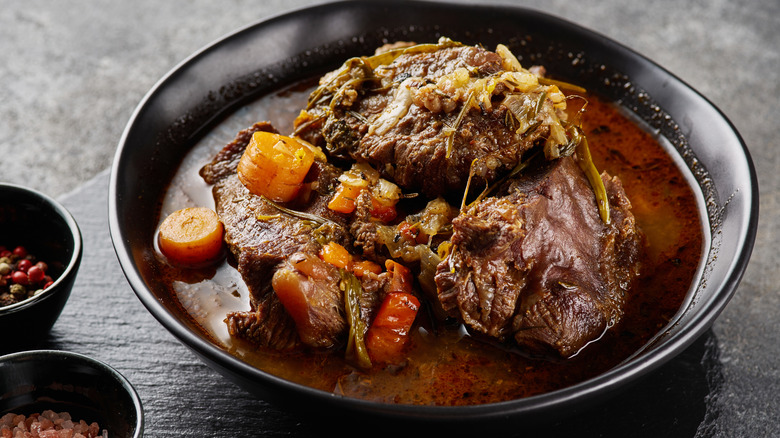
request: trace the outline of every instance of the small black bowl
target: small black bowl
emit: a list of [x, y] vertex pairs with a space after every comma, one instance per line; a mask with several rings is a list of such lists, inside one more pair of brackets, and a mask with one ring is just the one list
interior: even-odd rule
[[54, 282], [40, 293], [24, 300], [0, 308], [0, 333], [11, 334], [3, 343], [7, 345], [2, 350], [11, 347], [6, 341], [21, 345], [28, 340], [37, 338], [47, 333], [59, 316], [71, 292], [82, 257], [82, 238], [80, 230], [72, 215], [59, 203], [46, 195], [34, 190], [15, 185], [2, 183], [0, 187], [0, 244], [8, 247], [23, 246], [38, 259], [47, 263]]
[[0, 418], [8, 412], [27, 416], [47, 410], [70, 413], [74, 423], [83, 420], [90, 424], [96, 421], [102, 430], [107, 430], [110, 437], [123, 438], [137, 438], [142, 436], [144, 419], [141, 401], [131, 384], [117, 371], [104, 363], [77, 353], [51, 350], [39, 350], [14, 353], [0, 357]]

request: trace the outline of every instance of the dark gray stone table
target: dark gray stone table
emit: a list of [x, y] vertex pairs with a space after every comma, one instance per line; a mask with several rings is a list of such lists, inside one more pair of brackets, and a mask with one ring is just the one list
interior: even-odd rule
[[[142, 96], [164, 73], [197, 49], [234, 29], [290, 9], [322, 2], [313, 0], [227, 1], [87, 1], [53, 2], [32, 0], [4, 3], [0, 11], [0, 180], [31, 186], [63, 200], [83, 227], [85, 244], [84, 260], [72, 297], [47, 339], [28, 348], [56, 348], [84, 353], [113, 365], [136, 386], [145, 407], [147, 432], [149, 437], [322, 436], [322, 429], [305, 416], [273, 407], [243, 391], [206, 366], [161, 327], [137, 300], [118, 267], [107, 229], [107, 170], [125, 123]], [[574, 418], [551, 426], [550, 435], [669, 437], [780, 437], [780, 281], [777, 243], [780, 224], [780, 154], [777, 149], [778, 123], [774, 120], [780, 112], [780, 3], [776, 0], [648, 1], [644, 2], [532, 0], [518, 3], [558, 15], [613, 38], [658, 62], [708, 97], [731, 119], [746, 141], [755, 162], [760, 186], [760, 227], [751, 263], [735, 296], [711, 330], [675, 360], [599, 408], [598, 415]]]

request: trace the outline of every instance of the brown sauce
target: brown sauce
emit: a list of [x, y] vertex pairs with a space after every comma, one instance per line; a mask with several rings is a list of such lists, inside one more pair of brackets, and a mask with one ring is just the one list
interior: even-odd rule
[[[421, 327], [416, 331], [406, 366], [363, 373], [348, 365], [340, 354], [311, 353], [287, 354], [259, 350], [228, 335], [223, 319], [229, 311], [249, 309], [248, 293], [239, 274], [226, 262], [207, 271], [179, 271], [159, 260], [159, 269], [166, 277], [171, 292], [207, 335], [237, 357], [271, 374], [312, 387], [352, 397], [390, 403], [433, 405], [460, 405], [490, 403], [531, 396], [570, 386], [598, 375], [614, 367], [637, 351], [672, 321], [685, 301], [698, 271], [705, 241], [699, 212], [701, 203], [692, 190], [689, 179], [655, 137], [623, 114], [620, 109], [591, 95], [583, 123], [597, 168], [620, 177], [633, 206], [633, 211], [648, 242], [642, 277], [634, 286], [623, 320], [573, 358], [565, 361], [534, 359], [479, 342], [457, 328], [433, 331], [432, 327]], [[210, 188], [198, 177], [198, 170], [241, 130], [258, 120], [269, 120], [282, 132], [290, 132], [293, 119], [306, 100], [308, 90], [298, 90], [265, 97], [233, 114], [206, 137], [185, 157], [162, 203], [161, 218], [173, 211], [187, 206], [213, 206]]]

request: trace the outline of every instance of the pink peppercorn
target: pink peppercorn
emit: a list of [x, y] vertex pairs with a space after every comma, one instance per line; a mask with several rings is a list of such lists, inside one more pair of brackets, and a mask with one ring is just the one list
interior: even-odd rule
[[28, 259], [22, 259], [18, 261], [16, 265], [16, 269], [20, 271], [26, 272], [33, 266], [32, 262]]
[[13, 250], [13, 254], [21, 258], [27, 257], [28, 253], [24, 246], [18, 246]]
[[45, 276], [45, 272], [36, 266], [31, 266], [27, 271], [27, 275], [30, 283], [34, 284], [38, 284], [44, 280]]
[[21, 271], [16, 271], [11, 274], [11, 278], [14, 283], [24, 286], [26, 286], [29, 284], [29, 280], [28, 276], [25, 272]]

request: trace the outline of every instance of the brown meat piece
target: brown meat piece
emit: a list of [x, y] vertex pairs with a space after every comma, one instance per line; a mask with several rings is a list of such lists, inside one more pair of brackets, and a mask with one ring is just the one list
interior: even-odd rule
[[450, 315], [460, 318], [474, 331], [504, 340], [510, 338], [527, 350], [542, 353], [555, 353], [563, 357], [574, 355], [589, 342], [599, 338], [604, 331], [619, 321], [631, 282], [638, 274], [642, 236], [636, 226], [627, 198], [618, 180], [602, 175], [610, 202], [612, 218], [608, 225], [601, 220], [589, 182], [571, 156], [561, 159], [534, 175], [511, 183], [503, 196], [485, 199], [453, 220], [453, 253], [438, 266], [436, 278], [441, 304]]
[[[461, 69], [470, 72], [471, 78], [488, 78], [506, 71], [500, 55], [479, 47], [467, 46], [445, 46], [433, 52], [403, 54], [389, 64], [380, 66], [373, 71], [373, 80], [363, 80], [360, 88], [323, 102], [310, 109], [310, 117], [298, 120], [298, 134], [312, 143], [320, 145], [337, 158], [367, 161], [380, 171], [383, 176], [408, 191], [421, 192], [428, 197], [447, 196], [462, 192], [472, 171], [476, 176], [472, 187], [477, 188], [496, 179], [516, 166], [524, 153], [549, 134], [549, 128], [541, 116], [537, 128], [521, 132], [508, 122], [508, 109], [500, 103], [503, 87], [499, 84], [494, 92], [494, 102], [489, 108], [454, 91], [451, 97], [432, 85], [437, 79]], [[384, 125], [379, 121], [394, 109], [401, 115], [396, 122]], [[354, 66], [352, 74], [356, 78], [368, 75], [362, 66]], [[551, 101], [544, 101], [543, 108], [554, 113]]]
[[[201, 176], [211, 184], [217, 212], [225, 228], [225, 240], [250, 293], [251, 312], [233, 314], [228, 317], [227, 324], [236, 335], [273, 348], [287, 348], [290, 344], [283, 335], [282, 341], [275, 340], [277, 331], [295, 330], [294, 324], [288, 315], [276, 315], [284, 310], [273, 295], [270, 280], [277, 266], [293, 254], [302, 251], [317, 253], [319, 246], [316, 237], [320, 235], [326, 236], [350, 248], [350, 238], [344, 217], [328, 209], [326, 204], [340, 171], [327, 163], [315, 162], [306, 179], [312, 189], [305, 203], [285, 206], [321, 218], [319, 223], [299, 218], [281, 211], [263, 198], [250, 193], [238, 179], [236, 167], [254, 132], [258, 130], [274, 131], [269, 124], [262, 122], [242, 132], [216, 156], [213, 161], [201, 169]], [[274, 321], [268, 325], [261, 323], [268, 320]]]
[[340, 344], [344, 337], [348, 328], [344, 308], [344, 294], [340, 287], [341, 276], [337, 267], [323, 261], [315, 254], [300, 252], [292, 255], [276, 269], [272, 281], [277, 296], [295, 322], [298, 334], [303, 343], [312, 347], [329, 348]]
[[229, 334], [234, 337], [243, 339], [255, 344], [278, 350], [293, 350], [302, 344], [296, 329], [295, 323], [285, 310], [275, 294], [267, 294], [254, 301], [253, 310], [249, 311], [232, 312], [227, 315], [225, 321], [227, 325]]

